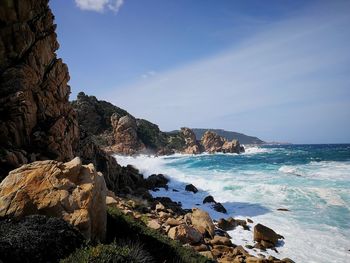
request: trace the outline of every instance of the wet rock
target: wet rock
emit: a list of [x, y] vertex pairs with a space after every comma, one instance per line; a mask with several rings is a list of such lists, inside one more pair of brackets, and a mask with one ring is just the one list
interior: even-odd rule
[[203, 200], [203, 204], [208, 203], [216, 203], [216, 202], [213, 197], [214, 196], [208, 195], [210, 196], [206, 196]]
[[291, 211], [289, 209], [285, 208], [278, 208], [277, 211]]
[[190, 192], [197, 193], [198, 191], [198, 189], [192, 184], [188, 184], [187, 186], [186, 184], [185, 190]]
[[232, 217], [228, 218], [227, 220], [223, 218], [219, 219], [218, 223], [217, 223], [219, 228], [224, 229], [222, 230], [228, 231], [232, 230], [236, 227], [237, 223], [235, 221]]
[[146, 181], [146, 186], [148, 189], [161, 188], [166, 188], [167, 190], [168, 186], [167, 185], [169, 181], [163, 174], [153, 174], [147, 178]]
[[106, 228], [106, 185], [102, 174], [97, 172], [92, 164], [82, 166], [80, 158], [76, 158], [71, 161], [66, 163], [54, 161], [40, 161], [25, 165], [11, 172], [0, 184], [0, 217], [7, 217], [20, 218], [27, 215], [36, 214], [40, 214], [57, 217], [61, 218], [75, 226], [81, 231], [86, 238], [94, 240], [104, 240]]
[[227, 211], [224, 206], [220, 203], [216, 203], [212, 205], [213, 209], [218, 212], [223, 213], [225, 213], [226, 215]]
[[254, 228], [254, 241], [255, 241], [259, 242], [263, 240], [271, 243], [275, 246], [277, 245], [278, 239], [280, 239], [284, 237], [278, 234], [273, 230], [261, 224], [257, 224]]
[[81, 246], [85, 240], [81, 234], [68, 223], [61, 219], [39, 215], [31, 215], [18, 220], [13, 219], [0, 221], [0, 262], [12, 262], [16, 263], [29, 262], [36, 262], [40, 263], [49, 262], [56, 262], [60, 259], [64, 258]]

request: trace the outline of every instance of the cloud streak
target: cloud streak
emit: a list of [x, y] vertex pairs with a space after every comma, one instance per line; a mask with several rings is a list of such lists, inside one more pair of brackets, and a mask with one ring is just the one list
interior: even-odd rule
[[85, 10], [91, 11], [102, 12], [106, 10], [110, 10], [114, 12], [118, 12], [124, 3], [124, 0], [75, 0], [76, 4], [80, 9]]
[[[117, 90], [115, 99], [107, 98], [118, 105], [124, 107], [137, 116], [143, 117], [159, 124], [164, 130], [171, 130], [182, 126], [224, 128], [260, 136], [264, 139], [297, 142], [328, 142], [350, 140], [346, 130], [350, 130], [350, 124], [346, 124], [350, 118], [350, 53], [348, 43], [350, 44], [349, 19], [350, 4], [341, 1], [342, 4], [329, 7], [321, 7], [285, 21], [279, 22], [228, 50], [218, 55], [165, 72], [159, 72], [154, 76]], [[302, 132], [308, 134], [308, 138], [302, 137]]]

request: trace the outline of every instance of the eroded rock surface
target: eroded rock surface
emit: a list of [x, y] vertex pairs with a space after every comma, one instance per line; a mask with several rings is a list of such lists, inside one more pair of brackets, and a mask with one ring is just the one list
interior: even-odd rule
[[22, 218], [27, 215], [36, 214], [41, 214], [61, 218], [73, 225], [77, 227], [86, 238], [94, 240], [104, 240], [106, 228], [106, 186], [102, 174], [97, 172], [92, 164], [86, 165], [82, 165], [80, 158], [76, 158], [71, 161], [65, 163], [54, 161], [39, 161], [24, 165], [17, 169], [10, 172], [0, 185], [0, 217]]
[[0, 164], [0, 180], [6, 176], [9, 171], [29, 162], [46, 159], [55, 159], [61, 161], [66, 161], [72, 158], [79, 139], [78, 126], [74, 111], [70, 105], [68, 99], [70, 88], [67, 84], [69, 77], [67, 66], [56, 56], [55, 52], [59, 46], [56, 37], [53, 16], [46, 0], [0, 1], [0, 21], [1, 25], [0, 36]]

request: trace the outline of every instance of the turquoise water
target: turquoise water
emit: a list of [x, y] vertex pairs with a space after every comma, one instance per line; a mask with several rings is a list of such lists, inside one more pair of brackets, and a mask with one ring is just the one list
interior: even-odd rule
[[[152, 173], [164, 173], [171, 179], [170, 188], [183, 189], [185, 183], [192, 183], [201, 190], [197, 195], [184, 192], [177, 194], [171, 191], [165, 191], [154, 192], [154, 196], [168, 196], [177, 201], [181, 201], [185, 207], [190, 208], [200, 203], [206, 195], [211, 194], [227, 208], [229, 216], [244, 218], [250, 217], [256, 222], [264, 223], [286, 237], [284, 242], [278, 247], [279, 255], [272, 252], [267, 253], [279, 257], [287, 256], [299, 262], [350, 262], [350, 145], [284, 145], [282, 146], [268, 146], [248, 148], [245, 154], [225, 154], [179, 155], [160, 157], [139, 156], [135, 158], [127, 157], [116, 157], [121, 164], [131, 163], [140, 169], [146, 176]], [[234, 242], [240, 244], [252, 244], [252, 233], [238, 229], [231, 233]], [[202, 206], [209, 212], [214, 219], [224, 215], [212, 211], [210, 207]], [[287, 208], [289, 212], [280, 212], [277, 208]]]

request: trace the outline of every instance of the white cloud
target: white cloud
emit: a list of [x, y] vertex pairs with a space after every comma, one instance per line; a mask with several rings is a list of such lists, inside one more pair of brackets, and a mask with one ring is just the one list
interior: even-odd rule
[[124, 0], [75, 0], [76, 3], [79, 8], [83, 10], [87, 10], [91, 11], [102, 12], [106, 10], [106, 9], [110, 10], [114, 12], [118, 12], [124, 3]]

